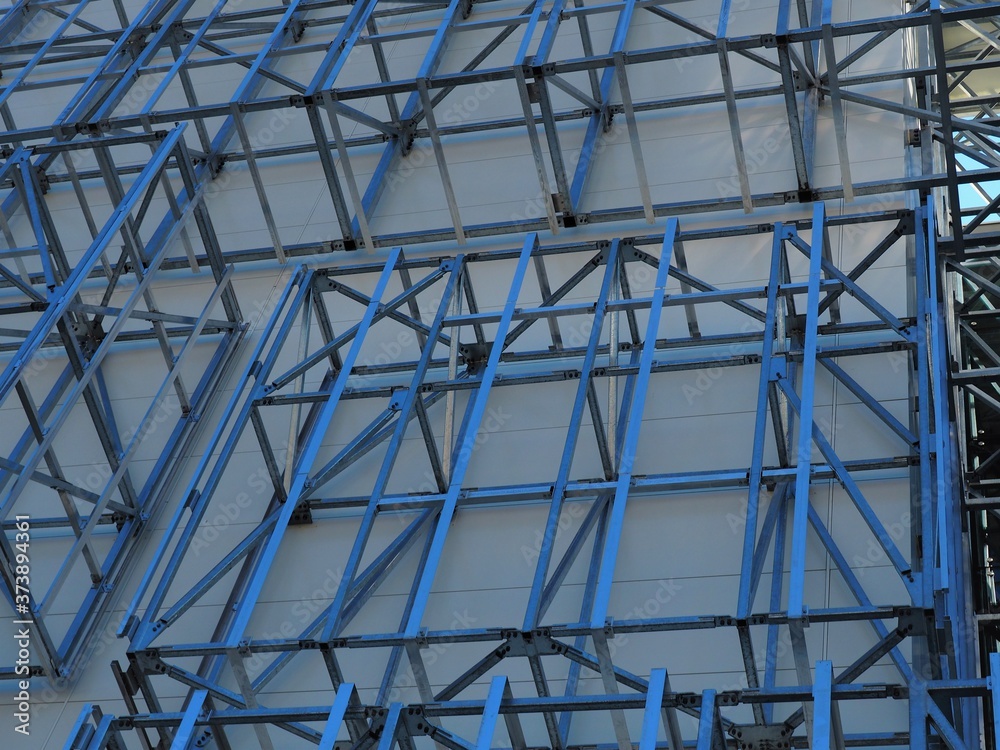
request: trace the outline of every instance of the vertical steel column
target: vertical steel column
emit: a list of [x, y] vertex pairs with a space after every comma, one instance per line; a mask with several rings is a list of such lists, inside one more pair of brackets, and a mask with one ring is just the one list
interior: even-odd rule
[[[651, 303], [649, 315], [635, 382], [635, 392], [628, 413], [623, 446], [621, 452], [614, 498], [610, 510], [607, 535], [600, 557], [600, 564], [590, 620], [591, 633], [600, 664], [600, 670], [605, 689], [612, 694], [617, 692], [617, 680], [614, 674], [607, 636], [606, 622], [619, 546], [621, 542], [625, 513], [639, 441], [642, 417], [647, 395], [660, 321], [666, 296], [666, 287], [674, 245], [679, 229], [678, 220], [670, 219], [666, 228]], [[632, 746], [623, 712], [611, 712], [620, 750], [626, 750]]]
[[749, 178], [737, 103], [729, 59], [728, 28], [732, 4], [731, 0], [723, 0], [720, 10], [716, 36], [721, 75], [726, 104], [729, 128], [731, 135], [740, 187], [743, 209], [746, 214], [751, 214], [754, 208], [753, 199]]
[[[536, 628], [541, 615], [542, 599], [564, 502], [566, 489], [578, 440], [584, 412], [593, 385], [593, 370], [602, 336], [611, 287], [618, 272], [619, 240], [611, 242], [605, 258], [605, 272], [593, 314], [593, 322], [585, 355], [581, 368], [580, 378], [570, 418], [570, 423], [560, 462], [558, 475], [552, 491], [552, 498], [536, 564], [532, 587], [522, 627], [525, 632]], [[600, 426], [595, 421], [595, 428]]]
[[[228, 633], [227, 642], [230, 648], [236, 648], [242, 640], [253, 609], [287, 526], [309, 479], [309, 471], [318, 453], [326, 430], [318, 429], [310, 437], [300, 454], [299, 466], [289, 490], [288, 497], [263, 548], [259, 562], [248, 584]], [[352, 368], [360, 353], [366, 334], [382, 304], [382, 299], [401, 254], [401, 250], [397, 248], [390, 252], [383, 271], [378, 281], [364, 315], [358, 325], [356, 334], [349, 350], [343, 359], [343, 365], [318, 416], [318, 425], [329, 425], [339, 404]]]
[[848, 147], [846, 113], [843, 106], [840, 89], [832, 24], [832, 0], [823, 0], [821, 19], [823, 35], [823, 46], [827, 69], [827, 83], [829, 91], [836, 137], [841, 177], [841, 183], [845, 201], [853, 203], [855, 194], [851, 172], [850, 159]]
[[[763, 467], [769, 404], [773, 381], [777, 376], [774, 349], [779, 300], [781, 265], [783, 243], [787, 236], [787, 231], [781, 223], [775, 225], [771, 253], [770, 273], [768, 278], [766, 307], [754, 430], [754, 439], [748, 485], [747, 512], [737, 608], [737, 616], [741, 619], [747, 618], [753, 607], [753, 573], [757, 542], [758, 512], [763, 481]], [[777, 498], [776, 494], [771, 501], [771, 506], [776, 508]]]
[[[461, 442], [449, 481], [449, 487], [440, 510], [427, 560], [419, 572], [419, 584], [414, 604], [404, 631], [407, 638], [412, 639], [418, 635], [432, 585], [443, 550], [465, 476], [474, 451], [476, 437], [486, 409], [487, 403], [504, 347], [504, 340], [512, 320], [522, 284], [527, 271], [532, 253], [538, 244], [537, 235], [531, 233], [525, 239], [498, 326], [495, 338], [483, 370], [480, 384], [470, 404], [460, 437]], [[445, 446], [447, 452], [453, 447]]]
[[804, 601], [805, 563], [808, 510], [810, 503], [811, 464], [816, 362], [818, 339], [819, 298], [822, 262], [822, 249], [825, 221], [825, 207], [821, 202], [814, 207], [806, 311], [805, 336], [801, 377], [801, 402], [798, 411], [800, 426], [796, 459], [796, 479], [793, 500], [791, 563], [787, 615], [794, 620], [801, 619], [805, 613]]
[[[427, 373], [447, 315], [464, 269], [464, 259], [462, 255], [441, 264], [450, 273], [439, 303], [437, 313], [428, 333], [427, 339], [409, 386], [398, 409], [397, 421], [388, 445], [386, 454], [378, 473], [348, 559], [345, 564], [338, 589], [330, 608], [330, 614], [324, 627], [322, 640], [328, 642], [338, 635], [343, 623], [344, 607], [370, 536], [379, 508], [379, 502], [386, 489], [409, 423], [419, 401], [423, 398], [420, 387]], [[453, 342], [458, 342], [457, 330], [451, 334]], [[446, 444], [446, 453], [451, 452]]]

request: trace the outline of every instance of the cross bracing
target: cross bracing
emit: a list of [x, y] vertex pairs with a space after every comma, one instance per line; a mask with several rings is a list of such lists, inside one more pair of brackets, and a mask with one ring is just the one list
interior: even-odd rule
[[[8, 353], [0, 390], [3, 418], [3, 463], [0, 473], [4, 594], [11, 607], [35, 624], [38, 639], [31, 663], [32, 674], [65, 678], [83, 661], [154, 518], [178, 478], [178, 459], [196, 435], [200, 415], [212, 401], [221, 375], [226, 372], [244, 330], [231, 284], [233, 270], [224, 268], [211, 224], [198, 201], [179, 202], [172, 193], [171, 176], [191, 185], [192, 171], [180, 128], [168, 133], [102, 139], [86, 143], [20, 148], [8, 153], [2, 168], [7, 203], [18, 206], [1, 225], [7, 242], [0, 271], [9, 284], [3, 305], [2, 349]], [[43, 189], [32, 159], [53, 157], [70, 167], [84, 151], [98, 162], [110, 203], [88, 213], [91, 238], [63, 231], [52, 204], [39, 199]], [[160, 266], [183, 232], [187, 246], [207, 255], [214, 284], [206, 296], [178, 301], [160, 273]], [[139, 398], [126, 410], [112, 406], [110, 394], [124, 387], [118, 358], [129, 350], [134, 357], [159, 359], [162, 381], [149, 398]], [[126, 191], [115, 169], [119, 155], [134, 147], [150, 153], [150, 161]], [[51, 575], [31, 582], [26, 561], [33, 555], [61, 562]], [[31, 543], [18, 520], [30, 517], [37, 531]], [[79, 466], [81, 446], [89, 443], [86, 469]], [[13, 663], [5, 663], [3, 677], [17, 677]]]
[[[969, 516], [973, 608], [976, 612], [978, 656], [983, 673], [999, 644], [997, 626], [998, 603], [994, 580], [994, 559], [997, 550], [996, 477], [997, 444], [994, 437], [998, 403], [995, 343], [997, 292], [996, 259], [990, 247], [980, 254], [971, 248], [965, 261], [960, 257], [944, 259], [941, 270], [942, 294], [946, 303], [948, 344], [940, 356], [948, 358], [955, 399], [955, 441], [960, 447], [964, 477], [964, 504]], [[996, 79], [971, 72], [938, 75], [938, 90], [947, 89], [952, 111], [964, 117], [987, 121], [995, 116]], [[961, 211], [953, 211], [953, 222], [960, 220], [966, 234], [980, 233], [986, 239], [984, 228], [995, 223], [998, 204], [994, 182], [972, 182], [965, 189], [950, 190], [949, 203], [962, 205]], [[957, 60], [986, 59], [996, 53], [995, 22], [962, 22], [945, 44], [944, 36], [937, 41], [939, 58]], [[944, 156], [956, 174], [992, 160], [990, 142], [968, 133], [955, 133], [951, 142], [936, 135], [947, 146]]]
[[[41, 526], [68, 544], [46, 600], [31, 602], [33, 623], [49, 637], [35, 673], [68, 676], [83, 663], [137, 558], [139, 587], [118, 630], [129, 651], [113, 671], [123, 699], [83, 710], [67, 747], [311, 746], [590, 747], [942, 744], [954, 749], [992, 742], [994, 631], [991, 412], [996, 383], [988, 328], [995, 296], [997, 3], [699, 2], [294, 2], [26, 2], [2, 17], [3, 227], [9, 249], [0, 283], [19, 317], [3, 341], [11, 389], [35, 378], [17, 352], [34, 348], [67, 372], [21, 406], [20, 461], [8, 450], [8, 482], [53, 493]], [[114, 384], [94, 397], [89, 357], [112, 379], [111, 356], [134, 359], [146, 345], [168, 373], [145, 414], [201, 386], [164, 431], [122, 428]], [[221, 385], [242, 332], [233, 263], [320, 255], [293, 275], [272, 318], [246, 347], [235, 393]], [[110, 470], [70, 479], [49, 466], [64, 418], [63, 441], [80, 440], [75, 417], [85, 406]], [[309, 222], [286, 198], [288, 190], [321, 194]], [[519, 588], [522, 598], [489, 608], [490, 586]], [[972, 523], [972, 577], [966, 579], [962, 510]], [[718, 567], [689, 546], [694, 538], [718, 541]], [[175, 290], [211, 275], [198, 304]], [[143, 509], [128, 521], [128, 478]], [[508, 533], [509, 555], [483, 554]], [[65, 389], [83, 394], [82, 406], [62, 406]], [[336, 251], [399, 247], [359, 258]], [[177, 378], [180, 358], [203, 368]], [[687, 597], [712, 590], [712, 607]]]
[[[948, 242], [962, 248], [966, 232], [986, 232], [981, 209], [961, 208], [960, 185], [984, 189], [997, 175], [989, 80], [995, 65], [995, 3], [921, 2], [894, 16], [856, 11], [847, 19], [835, 2], [782, 2], [760, 14], [729, 2], [701, 4], [688, 0], [592, 4], [471, 2], [405, 4], [297, 2], [260, 8], [153, 1], [102, 26], [85, 19], [110, 14], [110, 3], [90, 0], [65, 11], [59, 3], [18, 4], [6, 17], [8, 82], [0, 97], [9, 142], [30, 142], [168, 127], [181, 120], [193, 126], [190, 148], [201, 183], [237, 170], [256, 196], [272, 256], [465, 238], [725, 210], [754, 210], [816, 200], [853, 199], [943, 187], [955, 209], [943, 229]], [[324, 182], [329, 236], [296, 242], [273, 204], [286, 183], [272, 174], [275, 165], [290, 164]], [[463, 154], [486, 133], [516, 167], [487, 204]], [[940, 140], [946, 157], [888, 178], [874, 167], [887, 153], [902, 154], [905, 141], [930, 146]], [[707, 150], [703, 181], [694, 192], [670, 190], [670, 163], [691, 148]], [[379, 211], [383, 203], [416, 202], [427, 191], [435, 204], [418, 228], [402, 232]], [[886, 125], [869, 148], [846, 137], [852, 123], [874, 118]], [[907, 61], [900, 50], [911, 36], [924, 48], [925, 60]], [[625, 187], [608, 192], [607, 174], [631, 164]], [[49, 183], [73, 179], [42, 159]], [[261, 248], [232, 248], [233, 258], [261, 257]], [[787, 155], [772, 152], [773, 139], [791, 144]], [[411, 174], [434, 173], [431, 188]], [[206, 91], [205, 80], [223, 80], [227, 84]], [[696, 134], [683, 123], [700, 123]]]
[[[947, 419], [947, 375], [930, 355], [944, 332], [938, 326], [933, 219], [927, 208], [829, 221], [820, 203], [810, 220], [687, 234], [671, 219], [664, 235], [545, 248], [530, 234], [518, 250], [407, 260], [397, 250], [375, 263], [296, 271], [268, 324], [122, 624], [131, 645], [119, 682], [132, 713], [121, 717], [83, 712], [76, 743], [190, 742], [291, 747], [297, 742], [412, 747], [428, 739], [456, 749], [490, 741], [500, 710], [513, 747], [669, 742], [711, 747], [747, 735], [800, 745], [824, 735], [848, 746], [974, 741], [987, 681], [977, 678], [965, 612]], [[741, 561], [724, 611], [688, 613], [682, 604], [632, 612], [620, 579], [623, 564], [672, 571], [648, 601], [675, 602], [692, 570], [669, 547], [658, 555], [638, 519], [658, 504], [718, 503], [719, 542]], [[494, 613], [491, 621], [441, 621], [439, 600], [463, 573], [453, 550], [494, 512], [520, 515], [540, 533], [527, 565], [499, 556], [525, 586], [517, 609]], [[652, 415], [706, 370], [733, 369], [748, 398], [741, 438], [679, 463]], [[551, 400], [568, 404], [559, 448], [520, 432], [524, 454], [554, 454], [528, 485], [502, 481], [512, 472], [489, 462], [504, 434], [501, 416], [544, 385]], [[706, 670], [740, 674], [741, 689], [684, 690], [677, 653], [698, 643]], [[865, 358], [880, 359], [905, 395], [913, 381], [922, 401], [880, 402], [852, 373]], [[749, 250], [759, 283], [722, 288], [706, 258]], [[280, 573], [311, 533], [344, 540], [315, 565], [294, 564], [295, 580]], [[877, 729], [851, 730], [861, 697], [893, 697], [909, 706], [883, 712]], [[322, 583], [330, 584], [306, 622], [264, 603], [277, 586], [300, 604]], [[303, 678], [324, 708], [271, 706], [269, 699]], [[838, 449], [825, 408], [834, 381], [858, 399], [837, 417]], [[810, 656], [821, 628], [839, 645], [839, 668]], [[230, 475], [253, 475], [259, 466], [264, 487], [232, 496]], [[864, 237], [870, 244], [852, 243], [857, 260], [840, 268], [834, 248], [843, 237]], [[837, 596], [827, 601], [812, 579], [826, 563], [835, 574]], [[418, 453], [427, 469], [428, 488], [413, 488], [413, 463]], [[884, 439], [878, 451], [850, 444], [872, 430]], [[903, 261], [908, 242], [925, 258], [915, 272]], [[378, 359], [387, 342], [404, 342], [391, 362]], [[918, 306], [909, 315], [904, 292], [909, 276]], [[565, 534], [560, 529], [571, 505], [582, 508]], [[707, 311], [726, 307], [724, 324]]]

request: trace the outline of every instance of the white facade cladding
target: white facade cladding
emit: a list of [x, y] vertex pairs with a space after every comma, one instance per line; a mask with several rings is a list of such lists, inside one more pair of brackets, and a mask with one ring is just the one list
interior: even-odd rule
[[0, 189], [0, 358], [2, 568], [7, 604], [0, 626], [0, 729], [20, 748], [514, 748], [601, 748], [996, 747], [992, 674], [1000, 674], [992, 576], [1000, 364], [996, 243], [1000, 3], [963, 1], [751, 0], [455, 0], [451, 2], [19, 0], [0, 20]]

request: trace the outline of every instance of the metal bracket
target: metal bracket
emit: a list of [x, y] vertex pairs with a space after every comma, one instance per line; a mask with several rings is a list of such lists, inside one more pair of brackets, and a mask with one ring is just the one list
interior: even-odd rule
[[898, 619], [897, 631], [903, 635], [912, 636], [916, 636], [925, 635], [928, 631], [928, 617], [933, 618], [933, 611], [928, 612], [920, 609], [914, 609], [901, 612]]
[[295, 43], [299, 42], [304, 34], [305, 26], [304, 22], [298, 19], [293, 19], [286, 27], [286, 32], [290, 32]]
[[489, 356], [492, 345], [491, 341], [483, 344], [477, 343], [461, 344], [460, 351], [465, 363], [471, 372], [475, 373], [485, 364]]
[[310, 505], [308, 501], [303, 501], [296, 506], [289, 521], [289, 525], [295, 526], [300, 525], [311, 525], [313, 521]]
[[45, 170], [42, 166], [36, 166], [36, 172], [39, 184], [42, 194], [48, 194], [50, 187], [50, 182], [49, 177]]
[[806, 315], [791, 315], [786, 317], [786, 331], [789, 337], [796, 337], [801, 338], [804, 336], [806, 329]]
[[402, 388], [393, 389], [388, 408], [392, 411], [398, 411], [402, 408], [409, 390], [410, 389], [404, 387]]
[[730, 729], [730, 734], [735, 737], [740, 750], [785, 750], [790, 747], [790, 740], [793, 730], [783, 724], [775, 724], [771, 725], [761, 725], [735, 726]]
[[133, 666], [143, 674], [164, 674], [168, 671], [166, 666], [159, 656], [157, 649], [146, 649], [132, 654], [133, 660]]

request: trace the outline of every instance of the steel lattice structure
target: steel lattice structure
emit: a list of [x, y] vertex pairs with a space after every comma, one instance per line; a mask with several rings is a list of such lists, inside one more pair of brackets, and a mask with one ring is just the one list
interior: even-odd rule
[[[180, 128], [172, 132], [104, 139], [90, 143], [16, 148], [3, 164], [3, 178], [9, 186], [4, 205], [13, 215], [1, 223], [10, 248], [4, 252], [3, 276], [10, 284], [4, 303], [3, 349], [11, 354], [0, 387], [5, 429], [2, 485], [4, 592], [11, 606], [33, 618], [40, 643], [31, 666], [33, 674], [67, 678], [82, 659], [146, 533], [177, 478], [178, 459], [196, 435], [199, 416], [208, 405], [245, 329], [208, 216], [198, 201], [177, 201], [170, 186], [169, 172], [179, 173], [191, 187], [193, 173]], [[43, 199], [34, 159], [58, 161], [71, 170], [83, 155], [98, 162], [107, 193], [114, 201], [102, 225], [100, 213], [87, 215], [93, 238], [81, 253], [76, 236], [65, 236]], [[200, 303], [201, 313], [190, 315], [191, 308], [163, 298], [160, 267], [180, 233], [208, 256], [216, 286]], [[113, 351], [137, 347], [146, 341], [157, 343], [165, 372], [159, 388], [136, 412], [115, 413], [108, 395], [119, 379]], [[21, 586], [22, 536], [17, 533], [17, 519], [30, 516], [37, 528], [55, 530], [54, 536], [35, 540], [35, 551], [64, 561], [43, 589]], [[135, 147], [152, 151], [150, 162], [126, 192], [116, 169], [116, 155]], [[73, 476], [62, 468], [60, 457], [78, 456], [82, 441], [93, 441], [93, 471]], [[70, 626], [48, 627], [51, 612], [77, 614]], [[151, 220], [148, 209], [169, 200], [172, 208], [165, 220]], [[157, 459], [152, 470], [134, 468], [140, 457]], [[118, 533], [95, 539], [94, 532], [112, 523]], [[17, 677], [13, 664], [4, 665], [5, 677]]]
[[[210, 2], [17, 0], [0, 21], [2, 156], [0, 349], [7, 354], [0, 388], [6, 431], [1, 472], [5, 594], [16, 603], [18, 515], [29, 509], [47, 558], [64, 561], [27, 603], [41, 645], [33, 675], [75, 677], [141, 554], [151, 555], [119, 630], [128, 658], [112, 665], [125, 710], [83, 709], [66, 747], [451, 747], [773, 748], [888, 745], [994, 747], [999, 604], [992, 583], [1000, 361], [994, 332], [1000, 279], [996, 257], [1000, 2], [921, 0], [886, 13], [833, 0], [782, 0], [757, 11], [740, 2], [532, 0]], [[700, 580], [650, 529], [683, 546], [657, 515], [706, 505], [717, 511], [719, 553], [732, 584], [711, 613], [685, 603], [674, 578]], [[446, 617], [449, 586], [461, 581], [471, 601], [488, 590], [461, 562], [492, 512], [517, 519], [527, 538], [496, 541], [529, 565], [495, 573], [521, 592], [515, 609]], [[321, 256], [297, 269], [246, 343], [233, 264]], [[292, 172], [321, 186], [325, 229], [305, 239], [275, 205]], [[127, 417], [111, 400], [121, 363], [153, 356], [166, 374]], [[217, 235], [227, 192], [248, 194], [264, 247]], [[662, 415], [709, 424], [722, 383], [739, 408], [725, 415], [726, 437], [664, 431]], [[533, 427], [520, 433], [524, 466], [497, 466], [508, 408]], [[83, 429], [93, 439], [98, 480], [66, 475], [59, 457], [78, 451]], [[705, 179], [677, 186], [671, 172], [684, 149], [702, 149]], [[850, 134], [867, 117], [879, 123], [893, 163]], [[479, 168], [467, 153], [488, 144], [516, 166]], [[661, 588], [638, 594], [621, 570], [636, 568]], [[330, 549], [321, 566], [302, 558], [305, 549]]]
[[[194, 13], [194, 2], [150, 2], [129, 17], [121, 10], [121, 30], [106, 30], [80, 20], [88, 5], [77, 3], [69, 16], [55, 3], [19, 3], [4, 18], [4, 38], [16, 41], [18, 32], [35, 23], [48, 33], [39, 41], [6, 45], [6, 68], [19, 73], [3, 90], [6, 136], [10, 142], [55, 139], [193, 123], [198, 147], [189, 144], [201, 183], [212, 181], [229, 164], [245, 164], [273, 244], [270, 249], [244, 248], [230, 255], [236, 260], [457, 239], [638, 219], [799, 203], [943, 188], [955, 210], [944, 234], [961, 250], [966, 232], [980, 230], [997, 205], [963, 224], [958, 187], [972, 183], [987, 192], [996, 175], [991, 90], [978, 97], [970, 87], [992, 71], [994, 4], [974, 2], [919, 2], [903, 15], [834, 23], [834, 2], [781, 2], [758, 33], [738, 36], [730, 32], [731, 2], [724, 2], [711, 29], [681, 13], [691, 0], [610, 3], [570, 8], [535, 1], [518, 13], [493, 2], [422, 3], [410, 30], [379, 32], [395, 16], [414, 13], [414, 6], [301, 1], [245, 11], [217, 3], [206, 16]], [[452, 180], [445, 147], [477, 133], [509, 134], [530, 144], [532, 184], [517, 187], [539, 193], [539, 219], [484, 214], [484, 222], [462, 222], [462, 188]], [[736, 188], [660, 202], [664, 182], [650, 182], [642, 136], [723, 105]], [[326, 241], [292, 244], [282, 235], [269, 203], [268, 163], [306, 154], [321, 170], [337, 228]], [[908, 123], [910, 143], [928, 145], [926, 168], [889, 180], [854, 182], [847, 132], [847, 107], [897, 116]], [[377, 207], [385, 189], [393, 190], [415, 148], [434, 161], [451, 224], [398, 233], [379, 233]], [[741, 107], [772, 106], [791, 144], [793, 181], [768, 192], [757, 191], [740, 123]], [[589, 179], [609, 141], [609, 132], [629, 143], [640, 204], [585, 210]], [[699, 79], [700, 95], [633, 99], [630, 77], [645, 80], [659, 69]], [[875, 66], [875, 73], [844, 75], [911, 33], [925, 37], [929, 60]], [[829, 185], [814, 175], [820, 102], [830, 107], [838, 162]], [[225, 101], [203, 102], [197, 97], [195, 75], [237, 68], [239, 82]], [[659, 19], [654, 31], [697, 40], [634, 49], [625, 43], [639, 13]], [[17, 103], [42, 93], [53, 102], [54, 120], [17, 122]], [[442, 67], [446, 51], [469, 35], [482, 42], [484, 30], [490, 36], [464, 66]], [[294, 133], [285, 144], [271, 146], [252, 137], [246, 122], [253, 117]], [[410, 42], [419, 70], [389, 71], [383, 47]], [[34, 69], [68, 61], [80, 65], [89, 75], [31, 77]], [[596, 19], [615, 24], [608, 52], [594, 50], [590, 30]], [[462, 98], [482, 96], [483, 87], [497, 105], [494, 119], [461, 104]], [[953, 109], [938, 89], [961, 93], [964, 106]], [[930, 146], [939, 140], [946, 158], [935, 161]], [[64, 20], [51, 30], [43, 22], [50, 12]], [[50, 184], [72, 179], [59, 171], [46, 175]], [[913, 87], [911, 101], [895, 101], [905, 86]], [[304, 73], [284, 75], [278, 69], [293, 66]]]
[[[476, 733], [448, 726], [454, 716], [481, 716], [480, 740], [489, 743], [500, 710], [513, 746], [575, 746], [569, 727], [577, 711], [607, 711], [619, 748], [632, 745], [641, 708], [643, 744], [655, 742], [661, 707], [671, 747], [683, 742], [677, 711], [702, 717], [697, 744], [706, 748], [753, 731], [775, 743], [806, 741], [795, 729], [810, 721], [812, 743], [831, 736], [852, 746], [956, 737], [971, 731], [987, 681], [977, 679], [967, 643], [961, 547], [954, 535], [960, 511], [950, 490], [946, 374], [930, 352], [944, 340], [932, 278], [937, 264], [922, 262], [916, 285], [917, 315], [900, 317], [865, 289], [865, 268], [911, 238], [925, 259], [935, 259], [933, 219], [924, 208], [880, 218], [881, 239], [858, 266], [840, 269], [831, 260], [829, 232], [858, 228], [851, 220], [829, 221], [819, 203], [811, 222], [685, 234], [673, 219], [659, 243], [648, 237], [545, 250], [531, 234], [520, 251], [407, 262], [393, 251], [385, 264], [296, 272], [262, 339], [160, 548], [159, 565], [148, 572], [123, 629], [133, 645], [120, 682], [127, 696], [142, 695], [155, 713], [83, 724], [76, 741], [125, 743], [119, 732], [135, 727], [176, 744], [212, 737], [223, 746], [254, 742], [232, 725], [252, 723], [260, 745], [291, 746], [279, 729], [329, 748], [345, 723], [352, 743], [411, 746], [425, 736], [454, 749], [476, 745]], [[636, 506], [709, 489], [722, 494], [747, 517], [738, 595], [727, 612], [694, 616], [621, 618], [613, 605], [616, 561], [631, 545], [626, 519]], [[542, 502], [549, 507], [525, 608], [485, 627], [428, 627], [428, 606], [457, 515], [496, 504], [515, 514]], [[641, 426], [648, 399], [670, 388], [668, 377], [712, 367], [750, 368], [758, 380], [748, 465], [664, 472], [665, 456], [642, 454]], [[470, 487], [468, 475], [493, 391], [535, 388], [544, 382], [575, 392], [562, 461], [540, 483]], [[278, 558], [300, 529], [292, 524], [349, 526], [355, 539], [330, 602], [300, 631], [271, 633], [256, 604]], [[664, 663], [647, 680], [628, 669], [636, 651], [610, 645], [624, 635], [645, 653], [668, 654], [678, 634], [708, 629], [712, 648], [735, 658], [750, 688], [697, 694], [671, 692]], [[899, 585], [896, 604], [874, 603], [863, 576], [807, 497], [833, 480], [871, 532]], [[882, 455], [841, 458], [815, 414], [817, 370], [825, 370], [851, 391], [891, 438], [894, 449]], [[761, 285], [726, 290], [676, 267], [679, 249], [689, 258], [744, 245], [751, 236], [772, 248], [756, 257], [769, 268]], [[903, 358], [900, 379], [913, 377], [923, 406], [905, 425], [852, 377], [850, 361], [858, 357]], [[328, 708], [265, 708], [269, 686], [309, 659], [326, 667]], [[908, 487], [912, 473], [920, 500], [912, 535], [922, 543], [905, 555], [888, 530], [893, 518], [866, 499], [871, 487], [895, 480]], [[872, 634], [856, 640], [850, 667], [835, 675], [822, 663], [813, 681], [804, 627], [824, 624], [846, 641], [861, 622]], [[853, 697], [908, 698], [911, 721], [860, 734], [839, 728]], [[806, 550], [815, 546], [834, 562], [853, 601], [842, 608], [808, 606]], [[404, 569], [409, 593], [392, 629], [348, 632], [396, 567]], [[410, 429], [426, 454], [437, 486], [427, 493], [393, 492], [394, 468]], [[269, 501], [233, 498], [225, 474], [247, 472], [234, 451], [248, 439], [269, 471]], [[554, 620], [552, 607], [578, 556], [588, 572], [577, 619]], [[222, 550], [206, 523], [235, 502], [257, 525]], [[371, 340], [397, 340], [400, 325], [412, 333], [413, 354], [389, 365], [363, 364]], [[327, 428], [352, 400], [369, 405], [370, 423], [337, 448]], [[439, 644], [466, 644], [478, 655], [456, 673], [430, 669], [423, 653]], [[798, 711], [783, 709], [803, 695], [779, 686], [778, 648], [790, 642], [797, 673], [813, 692]], [[384, 677], [364, 669], [359, 679], [381, 685], [373, 700], [361, 701], [344, 661], [352, 649], [365, 649], [365, 665], [386, 662]], [[184, 625], [194, 606], [220, 584], [230, 593], [220, 621]], [[183, 712], [160, 713], [157, 683], [173, 679], [194, 690]], [[557, 543], [560, 519], [569, 503], [583, 503], [587, 514], [570, 542]], [[701, 332], [700, 312], [713, 304], [729, 307], [733, 323], [719, 332]], [[865, 673], [886, 656], [901, 673], [898, 682], [862, 686]], [[332, 295], [357, 305], [357, 323], [335, 332]], [[534, 697], [511, 692], [505, 680], [526, 660]], [[480, 312], [480, 300], [502, 278], [511, 278], [503, 306]], [[390, 703], [404, 659], [415, 678], [414, 694]], [[481, 676], [496, 674], [487, 701], [465, 699], [466, 692]], [[546, 675], [560, 659], [570, 665], [564, 697]], [[343, 496], [336, 491], [361, 464], [364, 494]], [[601, 679], [604, 696], [579, 695], [576, 686], [588, 673]], [[584, 441], [595, 445], [599, 460], [573, 461]], [[672, 312], [688, 335], [667, 335], [666, 321]], [[534, 734], [521, 726], [529, 714], [545, 719]], [[556, 273], [567, 279], [528, 304]], [[585, 346], [566, 345], [573, 331], [588, 331]], [[363, 275], [377, 275], [372, 294], [361, 293]], [[291, 424], [296, 447], [279, 459]], [[621, 323], [622, 340], [609, 349], [607, 335]], [[186, 586], [191, 569], [206, 571], [195, 587]], [[759, 591], [764, 570], [770, 571], [770, 594]], [[376, 471], [363, 462], [367, 453], [380, 457]]]

